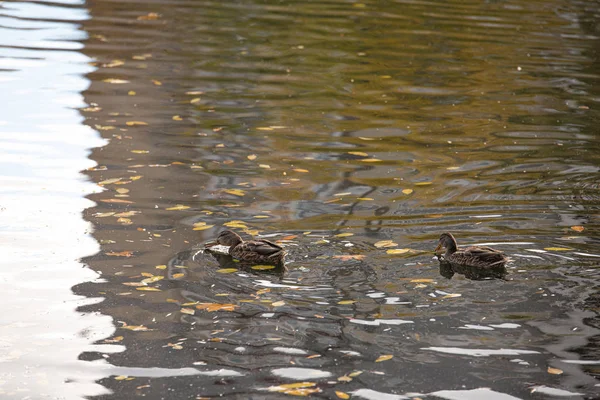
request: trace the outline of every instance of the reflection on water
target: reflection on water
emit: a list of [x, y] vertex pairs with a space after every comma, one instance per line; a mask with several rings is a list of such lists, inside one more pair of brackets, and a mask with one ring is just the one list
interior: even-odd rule
[[[99, 0], [89, 4], [90, 19], [76, 6], [69, 6], [70, 20], [53, 5], [4, 3], [2, 28], [13, 33], [3, 51], [1, 80], [40, 67], [28, 76], [32, 88], [14, 83], [9, 121], [24, 121], [21, 127], [2, 126], [1, 132], [20, 132], [21, 143], [11, 135], [2, 161], [10, 163], [14, 211], [8, 239], [35, 223], [36, 214], [18, 212], [28, 205], [16, 191], [23, 190], [49, 221], [74, 221], [39, 230], [49, 244], [35, 242], [37, 268], [49, 259], [63, 268], [95, 250], [77, 217], [85, 203], [78, 197], [95, 189], [85, 186], [75, 171], [81, 169], [104, 190], [88, 197], [97, 204], [84, 212], [101, 250], [84, 260], [91, 269], [56, 270], [51, 279], [74, 286], [74, 292], [93, 300], [79, 308], [95, 332], [110, 318], [115, 327], [70, 343], [94, 378], [116, 398], [147, 396], [154, 398], [282, 398], [282, 393], [327, 398], [365, 398], [525, 399], [541, 394], [593, 398], [598, 391], [598, 213], [599, 141], [596, 129], [599, 76], [596, 55], [600, 3], [555, 1], [455, 2], [400, 1], [390, 2], [222, 2], [199, 1], [153, 2]], [[452, 280], [442, 276], [432, 252], [442, 231], [453, 231], [464, 245], [490, 243], [513, 258], [503, 279], [470, 280], [465, 271], [453, 271]], [[287, 272], [242, 268], [198, 250], [226, 226], [247, 236], [267, 237], [287, 248]], [[83, 37], [71, 21], [80, 21], [86, 34], [84, 56], [76, 52]], [[90, 156], [98, 165], [81, 161], [81, 150], [96, 145]], [[31, 255], [29, 245], [8, 259], [22, 261]], [[108, 141], [103, 147], [94, 141], [90, 127]], [[50, 277], [27, 289], [36, 296]], [[37, 172], [31, 177], [17, 175], [25, 166]], [[41, 269], [28, 271], [28, 285]], [[78, 76], [89, 71], [90, 86]], [[24, 29], [27, 24], [45, 24], [37, 29]], [[84, 347], [92, 339], [99, 348]], [[85, 105], [77, 92], [84, 89]]]
[[[92, 4], [85, 53], [96, 60], [83, 116], [110, 143], [91, 153], [99, 165], [87, 172], [106, 191], [90, 197], [99, 204], [85, 213], [103, 250], [86, 261], [104, 280], [75, 287], [77, 293], [106, 300], [81, 309], [112, 316], [118, 332], [98, 343], [120, 343], [127, 350], [106, 356], [88, 351], [82, 359], [105, 359], [116, 371], [100, 382], [120, 396], [195, 397], [281, 398], [282, 393], [333, 398], [400, 399], [417, 397], [515, 399], [555, 390], [579, 398], [598, 392], [596, 364], [568, 364], [565, 360], [597, 361], [597, 280], [599, 141], [595, 129], [597, 114], [596, 22], [600, 7], [596, 2], [280, 2], [221, 3], [184, 0], [169, 4], [101, 1]], [[432, 252], [442, 231], [453, 231], [465, 245], [490, 242], [513, 258], [503, 279], [474, 280], [469, 270], [452, 271], [451, 281], [442, 275]], [[198, 251], [224, 227], [278, 242], [288, 251], [286, 272], [246, 268]], [[172, 371], [159, 376], [142, 373], [160, 368]], [[198, 376], [172, 376], [193, 367]]]
[[73, 285], [98, 278], [98, 273], [84, 267], [77, 259], [98, 251], [98, 244], [87, 234], [92, 226], [81, 218], [81, 210], [94, 204], [82, 196], [95, 191], [97, 187], [86, 181], [79, 171], [96, 164], [87, 158], [88, 148], [105, 144], [93, 130], [81, 124], [82, 118], [76, 108], [84, 106], [81, 93], [90, 83], [83, 76], [93, 70], [88, 64], [89, 58], [78, 52], [86, 35], [79, 27], [80, 22], [88, 18], [87, 11], [71, 1], [60, 4], [41, 4], [21, 2], [0, 3], [0, 84], [3, 94], [0, 100], [0, 286], [0, 297], [4, 308], [0, 320], [0, 398], [71, 398], [108, 393], [107, 389], [94, 382], [105, 374], [78, 358], [82, 351], [100, 351], [107, 353], [123, 350], [116, 346], [98, 345], [93, 343], [115, 331], [108, 316], [76, 312], [77, 307], [98, 302], [100, 298], [75, 296], [70, 289]]

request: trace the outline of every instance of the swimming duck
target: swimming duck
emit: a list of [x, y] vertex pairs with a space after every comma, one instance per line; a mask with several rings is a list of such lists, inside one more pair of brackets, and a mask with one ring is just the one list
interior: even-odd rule
[[438, 245], [435, 250], [435, 254], [440, 258], [438, 251], [443, 248], [447, 248], [443, 258], [446, 262], [467, 266], [488, 269], [492, 268], [503, 269], [508, 259], [502, 252], [485, 246], [472, 246], [459, 251], [456, 240], [451, 233], [443, 233], [440, 237]]
[[230, 230], [225, 230], [219, 234], [216, 240], [217, 245], [229, 246], [228, 253], [234, 258], [242, 262], [255, 263], [275, 264], [278, 265], [283, 264], [285, 253], [283, 247], [264, 239], [245, 241], [236, 233]]

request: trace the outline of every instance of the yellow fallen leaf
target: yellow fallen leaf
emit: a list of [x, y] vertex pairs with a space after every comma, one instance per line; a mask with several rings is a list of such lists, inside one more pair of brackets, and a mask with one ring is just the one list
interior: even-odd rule
[[191, 99], [190, 102], [191, 104], [195, 104], [200, 102], [202, 100], [199, 98], [193, 98], [195, 99]]
[[279, 301], [271, 303], [272, 306], [277, 307], [285, 305], [285, 302], [283, 301]]
[[120, 66], [125, 64], [125, 62], [121, 60], [112, 60], [112, 61], [108, 63], [103, 65], [103, 67], [110, 68], [112, 68]]
[[336, 304], [344, 305], [353, 304], [357, 302], [354, 300], [341, 300], [343, 301], [340, 301]]
[[434, 281], [433, 279], [421, 278], [417, 279], [411, 279], [410, 282], [413, 283], [429, 283]]
[[357, 200], [364, 201], [371, 201], [375, 200], [372, 198], [364, 197], [361, 197], [357, 198]]
[[127, 286], [136, 287], [140, 287], [145, 286], [145, 284], [141, 282], [123, 282], [122, 284]]
[[125, 325], [121, 327], [121, 329], [125, 329], [133, 331], [153, 331], [153, 329], [150, 329], [145, 326], [141, 325], [137, 326], [133, 325]]
[[390, 249], [385, 252], [388, 254], [403, 254], [407, 253], [411, 251], [411, 249], [404, 248], [402, 249]]
[[200, 95], [205, 93], [202, 91], [188, 91], [184, 93], [187, 95]]
[[163, 270], [167, 269], [167, 266], [166, 265], [158, 265], [154, 267], [157, 269]]
[[122, 251], [120, 252], [106, 252], [105, 254], [109, 256], [124, 257], [130, 257], [134, 254], [133, 253], [132, 251]]
[[423, 186], [430, 185], [433, 183], [431, 182], [418, 182], [414, 184], [416, 185], [414, 186]]
[[247, 224], [246, 226], [245, 222], [237, 220], [233, 220], [222, 224], [225, 226], [232, 228], [236, 228], [247, 229]]
[[140, 154], [147, 154], [150, 152], [147, 150], [131, 150], [131, 153]]
[[136, 290], [143, 291], [161, 291], [160, 289], [153, 287], [137, 287]]
[[450, 293], [448, 294], [443, 296], [442, 299], [453, 298], [461, 297], [463, 295], [456, 293]]
[[346, 375], [342, 376], [341, 376], [337, 378], [338, 381], [345, 382], [349, 382], [353, 380], [352, 378]]
[[381, 159], [373, 158], [364, 158], [366, 159], [362, 159], [359, 161], [371, 163], [383, 161]]
[[266, 164], [259, 164], [259, 166], [260, 168], [269, 169], [271, 168], [270, 165]]
[[176, 273], [172, 275], [173, 280], [174, 279], [178, 279], [181, 278], [185, 276], [185, 273]]
[[351, 396], [346, 393], [341, 391], [335, 391], [336, 396], [341, 399], [349, 399], [350, 397]]
[[129, 377], [121, 375], [120, 376], [116, 376], [114, 379], [118, 381], [125, 380]]
[[301, 173], [309, 173], [310, 171], [305, 169], [295, 168], [297, 169], [293, 169], [293, 171]]
[[563, 374], [563, 370], [557, 368], [549, 367], [548, 366], [547, 371], [550, 374], [558, 375]]
[[275, 269], [276, 267], [272, 265], [255, 265], [251, 267], [251, 269], [256, 270], [266, 270]]
[[133, 96], [137, 95], [136, 94], [136, 92], [132, 90], [131, 89], [128, 93], [128, 95]]
[[110, 179], [104, 180], [98, 183], [98, 185], [102, 186], [106, 185], [113, 184], [120, 181], [123, 178], [112, 178]]
[[184, 314], [193, 315], [195, 314], [195, 310], [194, 310], [190, 308], [182, 308], [181, 307], [180, 312]]
[[250, 154], [252, 155], [248, 155], [247, 158], [250, 160], [254, 160], [258, 157], [254, 154]]
[[112, 198], [114, 199], [102, 199], [99, 201], [106, 203], [118, 203], [129, 204], [133, 204], [134, 202], [132, 201], [120, 199], [116, 199]]
[[215, 225], [203, 225], [201, 226], [196, 226], [192, 229], [195, 231], [200, 231], [212, 228]]
[[118, 79], [114, 78], [108, 78], [103, 80], [103, 82], [109, 83], [112, 84], [125, 84], [130, 82], [127, 80]]
[[381, 362], [389, 360], [393, 358], [393, 355], [383, 355], [379, 357], [374, 361], [377, 362]]
[[548, 248], [544, 248], [544, 250], [551, 251], [567, 251], [572, 250], [571, 248], [557, 247], [546, 247]]
[[413, 189], [404, 189], [403, 188], [402, 193], [408, 195], [412, 193], [413, 193]]
[[352, 151], [353, 152], [348, 152], [348, 154], [355, 155], [359, 156], [368, 157], [368, 154], [364, 152]]
[[355, 377], [360, 375], [364, 372], [360, 370], [359, 371], [355, 371], [349, 374], [348, 375], [348, 376], [353, 377]]
[[581, 232], [585, 230], [586, 229], [582, 226], [571, 226], [571, 228], [569, 228], [577, 232]]
[[354, 235], [353, 233], [345, 232], [347, 233], [341, 233], [334, 236], [336, 237], [349, 237]]
[[145, 126], [149, 124], [143, 121], [127, 121], [126, 124], [128, 126]]
[[122, 217], [117, 219], [117, 222], [122, 224], [125, 225], [131, 225], [133, 223], [131, 219]]
[[234, 311], [238, 306], [233, 304], [229, 304], [209, 303], [200, 303], [196, 305], [196, 308], [201, 310], [205, 310], [209, 312], [220, 311]]
[[391, 240], [383, 240], [375, 243], [374, 246], [378, 248], [393, 247], [399, 245]]
[[181, 205], [177, 205], [173, 207], [166, 208], [166, 210], [171, 211], [185, 210], [190, 208], [189, 206]]
[[140, 175], [136, 176], [130, 176], [129, 179], [133, 181], [135, 181], [140, 179], [143, 177]]
[[337, 255], [332, 257], [332, 258], [337, 259], [339, 259], [343, 261], [356, 260], [361, 260], [365, 258], [367, 256], [363, 255]]
[[126, 188], [118, 188], [117, 187], [116, 192], [120, 194], [124, 194], [129, 193], [130, 190]]
[[225, 274], [234, 273], [240, 271], [236, 268], [226, 268], [222, 269], [219, 269], [215, 272]]
[[224, 192], [229, 194], [241, 197], [242, 197], [247, 193], [243, 190], [239, 189], [225, 189]]
[[152, 83], [157, 86], [161, 86], [162, 84], [163, 83], [157, 80], [152, 80]]
[[174, 115], [172, 118], [172, 120], [178, 121], [182, 121], [184, 119], [178, 115]]

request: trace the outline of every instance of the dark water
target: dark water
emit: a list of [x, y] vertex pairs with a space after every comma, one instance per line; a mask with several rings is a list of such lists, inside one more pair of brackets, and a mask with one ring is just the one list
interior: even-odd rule
[[[95, 165], [84, 174], [104, 191], [82, 190], [96, 205], [83, 211], [101, 251], [82, 259], [87, 271], [97, 271], [98, 278], [80, 277], [72, 291], [90, 304], [78, 306], [76, 314], [98, 318], [91, 331], [112, 318], [114, 331], [89, 336], [77, 357], [91, 374], [65, 373], [64, 394], [105, 398], [200, 398], [271, 399], [302, 395], [319, 398], [403, 399], [411, 398], [478, 399], [598, 398], [600, 394], [599, 267], [600, 72], [598, 65], [600, 3], [555, 1], [238, 2], [179, 1], [149, 2], [88, 1], [85, 19], [68, 18], [87, 39], [75, 36], [69, 43], [84, 43], [79, 55], [95, 69], [71, 73], [89, 79], [89, 88], [71, 88], [82, 93], [86, 105], [68, 105], [79, 109], [86, 125], [107, 141], [106, 145], [88, 142]], [[287, 247], [287, 271], [222, 268], [214, 258], [197, 250], [226, 226], [248, 237], [265, 235]], [[448, 279], [432, 256], [440, 232], [452, 231], [462, 244], [491, 244], [511, 256], [507, 279], [471, 280], [458, 273]], [[47, 248], [59, 253], [77, 247], [75, 240]], [[12, 16], [11, 21], [27, 20], [27, 13]], [[54, 22], [59, 16], [41, 16], [41, 20]]]

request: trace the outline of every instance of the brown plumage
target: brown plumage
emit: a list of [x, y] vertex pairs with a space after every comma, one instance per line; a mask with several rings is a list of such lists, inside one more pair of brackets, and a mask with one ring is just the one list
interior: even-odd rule
[[462, 250], [458, 250], [456, 241], [452, 234], [448, 233], [443, 233], [440, 237], [438, 245], [434, 251], [439, 258], [438, 251], [443, 248], [446, 248], [446, 251], [442, 258], [447, 262], [466, 266], [489, 269], [503, 269], [508, 259], [502, 252], [485, 246], [476, 246], [468, 247]]
[[216, 240], [217, 244], [230, 247], [228, 253], [234, 258], [243, 262], [273, 264], [278, 265], [283, 264], [285, 253], [282, 247], [265, 239], [261, 239], [248, 241], [243, 241], [241, 237], [233, 231], [225, 230], [219, 234]]

